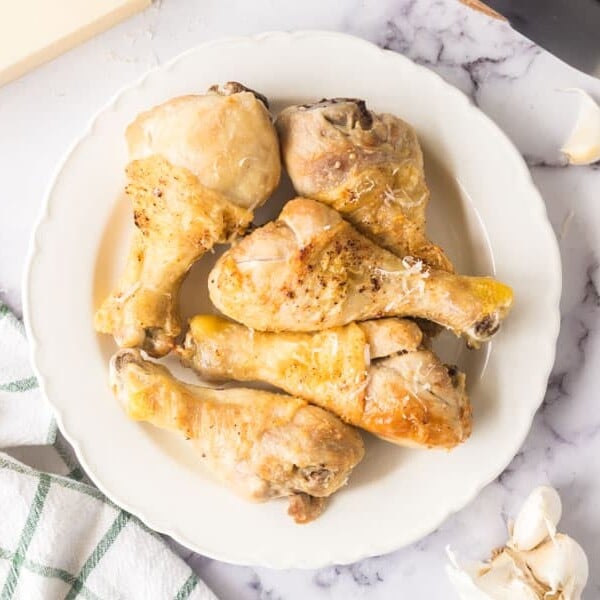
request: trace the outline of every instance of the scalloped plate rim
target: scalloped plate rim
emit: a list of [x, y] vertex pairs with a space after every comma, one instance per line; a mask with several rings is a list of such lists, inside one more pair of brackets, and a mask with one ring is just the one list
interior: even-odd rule
[[[467, 505], [506, 468], [522, 445], [530, 429], [534, 417], [544, 397], [547, 381], [553, 367], [560, 324], [559, 305], [562, 279], [560, 255], [557, 242], [547, 216], [546, 208], [524, 161], [504, 132], [463, 93], [434, 72], [391, 50], [383, 49], [364, 39], [338, 32], [322, 30], [300, 30], [295, 32], [270, 31], [248, 36], [233, 36], [207, 41], [180, 53], [168, 61], [149, 70], [130, 83], [123, 86], [94, 114], [80, 136], [71, 144], [58, 164], [48, 186], [31, 236], [23, 279], [23, 312], [27, 336], [30, 342], [30, 355], [34, 372], [38, 380], [42, 394], [52, 406], [61, 432], [73, 447], [79, 461], [96, 486], [110, 499], [137, 517], [152, 529], [170, 536], [180, 543], [205, 556], [232, 564], [278, 568], [320, 568], [336, 564], [348, 564], [371, 556], [385, 554], [421, 539], [436, 529], [450, 516]], [[69, 158], [86, 139], [92, 135], [98, 122], [105, 114], [113, 111], [125, 95], [136, 90], [162, 71], [170, 71], [182, 60], [211, 46], [265, 42], [274, 37], [296, 38], [300, 37], [341, 39], [352, 42], [386, 59], [401, 62], [442, 85], [447, 93], [458, 96], [502, 142], [511, 146], [514, 151], [514, 166], [520, 170], [532, 197], [537, 197], [538, 217], [553, 249], [552, 261], [557, 272], [555, 289], [550, 292], [555, 308], [553, 321], [547, 323], [548, 338], [554, 341], [548, 345], [547, 355], [541, 362], [546, 363], [546, 369], [538, 374], [540, 379], [539, 402], [522, 428], [518, 443], [490, 469], [489, 475], [466, 490], [462, 499], [449, 507], [439, 522], [425, 528], [417, 538], [397, 544], [364, 544], [330, 560], [321, 558], [317, 555], [311, 559], [296, 560], [288, 557], [274, 561], [265, 560], [251, 556], [233, 558], [228, 555], [212, 551], [196, 540], [188, 539], [184, 533], [146, 514], [142, 507], [129, 504], [117, 491], [107, 489], [95, 475], [77, 437], [76, 432], [68, 431], [63, 425], [63, 412], [48, 398], [47, 389], [52, 378], [38, 370], [40, 343], [31, 327], [32, 311], [30, 300], [32, 284], [31, 277], [42, 243], [40, 237], [42, 228], [51, 222], [51, 195]]]

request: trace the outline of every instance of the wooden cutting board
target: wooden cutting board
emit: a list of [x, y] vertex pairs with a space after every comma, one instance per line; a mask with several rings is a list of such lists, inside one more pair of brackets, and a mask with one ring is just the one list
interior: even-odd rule
[[0, 0], [0, 85], [17, 78], [33, 68], [112, 26], [151, 4], [151, 0]]

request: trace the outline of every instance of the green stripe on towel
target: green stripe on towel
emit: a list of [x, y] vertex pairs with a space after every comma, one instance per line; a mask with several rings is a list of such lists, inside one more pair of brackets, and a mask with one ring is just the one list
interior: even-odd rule
[[28, 547], [37, 527], [50, 486], [50, 478], [47, 474], [42, 473], [39, 478], [38, 486], [16, 550], [12, 558], [11, 567], [0, 596], [4, 600], [10, 600], [14, 595], [21, 569], [25, 560]]
[[120, 511], [117, 517], [103, 537], [98, 543], [82, 567], [75, 582], [72, 586], [64, 600], [73, 600], [82, 589], [87, 578], [98, 564], [106, 552], [114, 542], [129, 520], [130, 514]]
[[174, 600], [187, 600], [192, 592], [198, 584], [198, 579], [195, 574], [191, 574], [174, 598]]
[[[86, 484], [57, 475], [46, 474], [53, 483], [62, 487], [76, 490], [105, 503], [109, 506], [117, 510], [122, 510], [104, 496], [99, 490]], [[25, 465], [13, 462], [4, 458], [0, 458], [0, 468], [4, 468], [36, 478], [38, 477], [38, 472]]]
[[52, 445], [56, 443], [57, 439], [58, 426], [54, 417], [53, 416], [50, 423], [48, 432], [46, 440], [46, 445]]
[[15, 392], [25, 392], [37, 387], [37, 379], [33, 376], [31, 377], [22, 379], [3, 384], [0, 384], [0, 391]]
[[[70, 585], [71, 585], [76, 581], [76, 577], [67, 571], [62, 569], [42, 565], [30, 559], [25, 559], [22, 564], [23, 568], [35, 574], [50, 578], [58, 579]], [[88, 600], [100, 600], [102, 599], [84, 586], [81, 591], [81, 596]], [[0, 559], [12, 560], [14, 553], [0, 547]]]

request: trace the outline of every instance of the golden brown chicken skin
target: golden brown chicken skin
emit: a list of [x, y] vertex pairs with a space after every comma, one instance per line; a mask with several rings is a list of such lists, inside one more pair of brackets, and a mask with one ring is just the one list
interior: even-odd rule
[[422, 152], [415, 131], [408, 123], [390, 114], [378, 114], [369, 110], [363, 100], [342, 98], [336, 98], [312, 104], [291, 106], [282, 111], [276, 121], [281, 144], [282, 157], [295, 189], [299, 195], [318, 200], [337, 210], [364, 235], [401, 257], [412, 256], [439, 270], [453, 271], [452, 264], [441, 248], [427, 239], [425, 231], [426, 215], [429, 193], [425, 180]]
[[[211, 315], [199, 315], [191, 320], [184, 346], [178, 350], [185, 366], [191, 367], [204, 378], [221, 380], [260, 381], [269, 383], [331, 411], [347, 422], [400, 445], [451, 448], [465, 440], [471, 433], [471, 409], [465, 390], [465, 376], [455, 368], [444, 366], [432, 352], [420, 348], [422, 336], [417, 324], [403, 319], [383, 319], [311, 333], [285, 332], [275, 333], [252, 331], [242, 325]], [[401, 355], [384, 358], [384, 352]]]
[[158, 155], [133, 161], [127, 167], [128, 182], [126, 192], [133, 206], [135, 228], [125, 269], [115, 290], [104, 302], [96, 313], [94, 323], [97, 330], [104, 333], [112, 333], [120, 346], [142, 348], [153, 356], [163, 356], [173, 348], [175, 339], [181, 331], [178, 303], [179, 290], [187, 273], [196, 260], [218, 243], [224, 243], [243, 231], [252, 219], [252, 212], [230, 202], [219, 193], [206, 188], [185, 169], [175, 167]]
[[217, 390], [211, 388], [188, 385], [174, 378], [165, 367], [143, 359], [139, 351], [126, 349], [118, 352], [111, 360], [110, 381], [113, 391], [130, 418], [148, 422], [158, 427], [181, 433], [192, 440], [198, 454], [198, 460], [223, 483], [248, 500], [263, 501], [279, 497], [290, 497], [290, 513], [297, 522], [306, 522], [317, 517], [324, 507], [324, 499], [345, 485], [352, 470], [364, 456], [364, 446], [359, 434], [332, 414], [301, 399], [281, 394], [244, 388]]
[[209, 277], [210, 297], [217, 308], [226, 315], [254, 329], [266, 331], [314, 331], [386, 316], [407, 316], [424, 318], [446, 327], [475, 346], [492, 337], [509, 311], [513, 301], [512, 289], [490, 277], [466, 277], [428, 268], [419, 260], [399, 257], [379, 247], [359, 233], [334, 210], [314, 200], [299, 198], [288, 202], [277, 220], [259, 228], [236, 244], [220, 258]]
[[226, 242], [245, 230], [253, 218], [253, 210], [267, 199], [278, 184], [280, 173], [279, 151], [277, 137], [268, 112], [261, 98], [239, 84], [230, 83], [207, 94], [175, 98], [138, 116], [126, 131], [130, 162], [126, 169], [127, 179], [126, 194], [132, 204], [135, 227], [128, 258], [121, 278], [95, 315], [94, 325], [97, 331], [113, 335], [118, 345], [124, 347], [140, 347], [153, 356], [161, 356], [169, 352], [181, 330], [178, 308], [179, 288], [192, 264], [216, 244]]

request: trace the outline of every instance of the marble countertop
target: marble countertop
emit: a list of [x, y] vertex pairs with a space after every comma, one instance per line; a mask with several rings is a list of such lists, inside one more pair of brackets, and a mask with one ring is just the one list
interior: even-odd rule
[[[203, 1], [165, 0], [154, 3], [148, 10], [0, 90], [0, 143], [2, 194], [0, 202], [0, 297], [19, 313], [22, 305], [21, 278], [30, 233], [46, 188], [58, 160], [95, 111], [122, 86], [154, 66], [207, 39], [271, 30], [325, 29], [349, 32], [404, 54], [434, 70], [465, 93], [505, 131], [525, 157], [545, 202], [560, 245], [563, 267], [562, 325], [556, 361], [545, 399], [526, 442], [506, 471], [471, 503], [424, 540], [389, 555], [367, 559], [353, 565], [312, 571], [278, 571], [227, 565], [176, 548], [223, 600], [262, 600], [438, 598], [454, 598], [444, 574], [445, 548], [449, 543], [461, 555], [481, 559], [505, 539], [506, 523], [535, 484], [550, 483], [560, 491], [566, 511], [560, 527], [579, 541], [590, 558], [590, 580], [584, 598], [600, 598], [600, 468], [600, 416], [598, 391], [600, 356], [600, 164], [584, 167], [566, 166], [559, 149], [577, 116], [576, 97], [561, 90], [580, 86], [600, 101], [600, 82], [575, 71], [511, 30], [506, 24], [471, 11], [454, 0], [305, 0], [293, 3], [258, 0]], [[44, 458], [31, 453], [33, 463]]]

